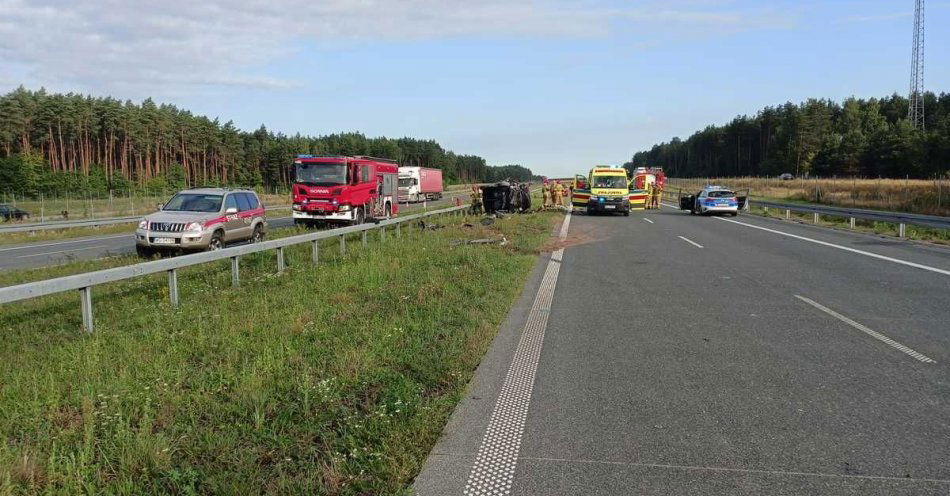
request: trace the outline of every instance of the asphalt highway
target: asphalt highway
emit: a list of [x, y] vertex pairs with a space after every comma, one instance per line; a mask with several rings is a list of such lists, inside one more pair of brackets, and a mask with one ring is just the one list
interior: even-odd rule
[[[749, 216], [720, 218], [695, 216], [670, 208], [622, 217], [572, 215], [563, 254], [541, 259], [429, 458], [414, 487], [419, 495], [484, 494], [543, 495], [805, 495], [950, 495], [950, 249]], [[533, 339], [540, 342], [536, 360], [525, 354]], [[546, 297], [554, 265], [555, 287]]]
[[[66, 239], [58, 241], [47, 241], [43, 242], [0, 246], [0, 270], [24, 269], [59, 264], [75, 260], [90, 260], [105, 257], [130, 254], [135, 253], [134, 226], [130, 225], [128, 234], [115, 234]], [[427, 208], [445, 206], [454, 201], [456, 197], [467, 198], [467, 193], [450, 192], [441, 200], [426, 203]], [[289, 216], [269, 217], [268, 220], [270, 229], [292, 227], [293, 219]], [[401, 211], [414, 211], [422, 208], [422, 204], [412, 204], [407, 208], [401, 203]], [[287, 209], [277, 211], [283, 215]]]

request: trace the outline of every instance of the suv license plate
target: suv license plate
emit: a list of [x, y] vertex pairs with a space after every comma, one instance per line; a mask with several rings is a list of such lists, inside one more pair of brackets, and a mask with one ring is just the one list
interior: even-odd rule
[[616, 207], [613, 205], [605, 205], [604, 208], [607, 209], [613, 209]]
[[175, 238], [154, 238], [153, 244], [175, 244]]

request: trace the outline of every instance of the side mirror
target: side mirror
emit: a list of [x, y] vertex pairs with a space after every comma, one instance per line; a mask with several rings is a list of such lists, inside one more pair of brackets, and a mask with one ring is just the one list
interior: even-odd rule
[[235, 207], [230, 207], [226, 209], [225, 213], [228, 214], [233, 214], [238, 212], [238, 209]]

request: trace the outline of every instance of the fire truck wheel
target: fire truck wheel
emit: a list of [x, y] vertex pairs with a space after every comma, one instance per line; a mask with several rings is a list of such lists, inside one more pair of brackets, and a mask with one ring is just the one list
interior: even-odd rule
[[364, 223], [365, 221], [365, 216], [364, 211], [362, 207], [359, 207], [356, 212], [355, 217], [354, 224], [356, 225], [360, 225]]
[[385, 205], [384, 209], [385, 213], [385, 218], [387, 219], [391, 218], [392, 214], [392, 207], [391, 203], [387, 202]]

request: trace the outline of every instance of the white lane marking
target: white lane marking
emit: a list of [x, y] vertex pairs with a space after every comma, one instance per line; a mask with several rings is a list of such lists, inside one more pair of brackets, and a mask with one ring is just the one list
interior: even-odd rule
[[130, 234], [120, 234], [122, 235], [105, 236], [90, 238], [79, 240], [73, 240], [39, 244], [32, 244], [25, 246], [21, 246], [6, 248], [0, 248], [0, 252], [27, 249], [31, 249], [48, 246], [56, 246], [66, 244], [78, 244], [88, 242], [97, 242], [106, 239], [111, 239], [125, 237], [129, 237], [134, 238], [134, 235]]
[[903, 352], [924, 363], [936, 363], [934, 360], [875, 331], [810, 299], [799, 295], [793, 295], [798, 299], [846, 323], [864, 333], [898, 350]]
[[676, 209], [676, 210], [680, 210], [680, 208], [678, 206], [661, 202], [661, 205]]
[[699, 248], [703, 248], [703, 246], [683, 236], [679, 236], [677, 237], [683, 240]]
[[[19, 255], [15, 258], [25, 258], [50, 255], [56, 254], [77, 251], [73, 249], [66, 249], [68, 250], [63, 250], [23, 255]], [[95, 245], [93, 246], [85, 246], [81, 248], [83, 249], [103, 248], [108, 245]]]
[[785, 232], [729, 219], [719, 217], [715, 217], [716, 219], [781, 235], [817, 244], [842, 250], [863, 255], [874, 258], [925, 270], [941, 274], [950, 276], [950, 271], [930, 266], [877, 254], [828, 242], [818, 240]]
[[655, 222], [652, 220], [647, 218], [643, 218], [641, 219], [649, 223], [653, 224]]
[[[512, 484], [519, 453], [548, 318], [564, 250], [562, 247], [553, 253], [544, 273], [540, 288], [533, 304], [503, 385], [495, 404], [486, 430], [462, 494], [476, 496], [509, 494]], [[567, 236], [571, 215], [568, 211], [560, 230], [559, 237], [563, 241]]]
[[522, 457], [526, 460], [530, 460], [554, 462], [563, 462], [623, 466], [654, 468], [685, 470], [723, 472], [744, 473], [778, 475], [819, 477], [830, 478], [881, 480], [903, 482], [913, 482], [950, 483], [950, 479], [917, 478], [865, 475], [850, 475], [814, 472], [736, 468], [708, 466], [629, 462], [583, 459], [579, 459], [544, 457]]

